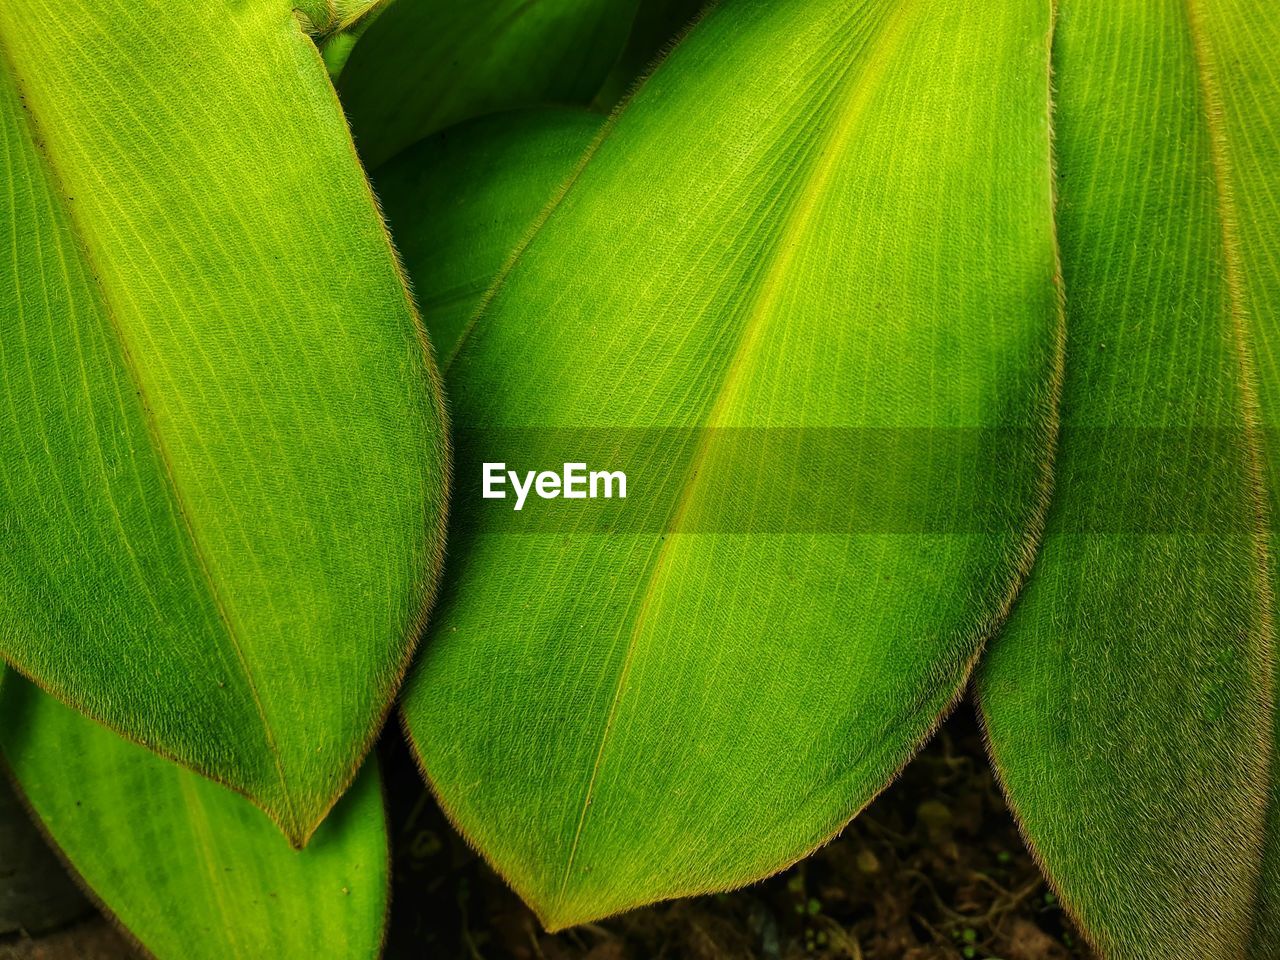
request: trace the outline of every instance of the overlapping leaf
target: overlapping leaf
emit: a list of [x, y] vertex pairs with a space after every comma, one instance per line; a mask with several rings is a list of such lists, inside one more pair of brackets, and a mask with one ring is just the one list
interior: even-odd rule
[[0, 8], [0, 227], [10, 251], [0, 269], [0, 653], [41, 686], [128, 737], [250, 795], [300, 844], [351, 780], [381, 722], [413, 645], [440, 551], [445, 445], [428, 352], [321, 61], [287, 3], [6, 0]]
[[360, 960], [378, 955], [387, 907], [387, 841], [377, 766], [372, 760], [305, 850], [295, 851], [264, 816], [242, 797], [122, 739], [9, 673], [0, 687], [0, 750], [28, 803], [63, 856], [97, 898], [151, 954], [161, 960], [260, 960], [267, 957]]
[[341, 71], [339, 87], [362, 158], [372, 169], [417, 140], [464, 120], [495, 111], [543, 103], [588, 103], [596, 94], [627, 40], [639, 0], [504, 0], [475, 4], [441, 0], [397, 0], [366, 30]]
[[[1050, 212], [1047, 4], [1025, 2], [975, 10], [967, 4], [733, 0], [708, 15], [634, 96], [554, 195], [467, 332], [447, 374], [460, 439], [480, 461], [505, 448], [516, 470], [555, 468], [585, 448], [628, 461], [628, 500], [530, 505], [513, 528], [511, 502], [460, 494], [443, 599], [404, 707], [410, 733], [445, 809], [553, 928], [655, 899], [739, 885], [778, 869], [832, 836], [903, 764], [961, 688], [983, 639], [1006, 607], [1032, 548], [1044, 499], [1060, 332]], [[754, 457], [791, 439], [800, 445], [763, 472]], [[973, 434], [999, 439], [967, 460]], [[924, 502], [923, 517], [885, 505]], [[846, 506], [839, 518], [812, 505]]]
[[329, 37], [364, 26], [373, 21], [390, 0], [299, 0], [294, 9], [305, 18], [304, 27], [310, 26], [320, 37]]
[[709, 0], [640, 0], [626, 45], [596, 94], [593, 102], [596, 107], [607, 110], [615, 106], [645, 72], [656, 64], [662, 55], [698, 17], [709, 4]]
[[1280, 460], [1270, 428], [1280, 422], [1280, 378], [1274, 330], [1280, 304], [1280, 75], [1274, 67], [1280, 24], [1269, 4], [1251, 0], [1090, 3], [1063, 0], [1055, 48], [1061, 239], [1068, 334], [1059, 474], [1046, 543], [1027, 589], [983, 671], [981, 693], [994, 759], [1031, 844], [1083, 927], [1108, 958], [1242, 958], [1252, 937], [1254, 958], [1280, 957], [1275, 813], [1256, 934], [1251, 933], [1262, 852], [1272, 738], [1275, 572], [1266, 513], [1275, 516]]
[[377, 172], [376, 187], [421, 307], [429, 321], [432, 342], [440, 359], [452, 357], [468, 320], [474, 315], [487, 289], [554, 194], [565, 181], [604, 123], [604, 117], [584, 110], [545, 108], [492, 115], [455, 127], [410, 148]]

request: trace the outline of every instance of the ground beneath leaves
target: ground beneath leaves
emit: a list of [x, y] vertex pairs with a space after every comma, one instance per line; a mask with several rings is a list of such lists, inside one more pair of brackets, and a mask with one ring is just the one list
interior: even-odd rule
[[398, 826], [394, 839], [396, 865], [394, 922], [387, 956], [393, 960], [437, 956], [474, 960], [824, 960], [1091, 960], [1092, 956], [1069, 923], [1022, 842], [991, 773], [972, 709], [966, 702], [892, 786], [830, 845], [776, 878], [735, 893], [662, 904], [556, 935], [544, 934], [532, 914], [461, 841], [414, 778], [404, 783], [405, 762], [396, 749], [388, 752], [389, 785]]
[[[989, 769], [972, 709], [965, 703], [896, 782], [830, 845], [781, 875], [737, 893], [665, 903], [555, 935], [541, 931], [535, 918], [451, 829], [421, 784], [406, 748], [392, 736], [381, 745], [393, 822], [394, 904], [387, 959], [457, 958], [461, 960], [972, 960], [1094, 960], [1059, 907], [1021, 841]], [[131, 960], [136, 955], [108, 923], [95, 917], [38, 939], [14, 934], [0, 940], [0, 960]]]

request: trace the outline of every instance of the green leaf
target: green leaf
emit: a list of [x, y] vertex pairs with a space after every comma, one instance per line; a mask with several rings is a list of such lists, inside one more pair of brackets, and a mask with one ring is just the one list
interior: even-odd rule
[[9, 672], [0, 689], [0, 749], [27, 802], [74, 871], [113, 916], [155, 957], [188, 960], [239, 958], [375, 958], [379, 953], [387, 905], [387, 840], [378, 770], [373, 758], [304, 851], [294, 850], [265, 817], [242, 797], [122, 739]]
[[567, 179], [605, 121], [602, 116], [581, 109], [539, 108], [487, 116], [452, 128], [411, 147], [377, 172], [375, 185], [440, 358], [452, 355], [467, 321], [475, 314], [486, 290], [555, 192]]
[[340, 76], [339, 90], [362, 158], [371, 170], [413, 142], [469, 118], [501, 110], [544, 103], [586, 104], [593, 98], [626, 43], [639, 0], [494, 0], [484, 3], [459, 3], [454, 0], [398, 0], [383, 12], [354, 47]]
[[319, 56], [286, 3], [7, 0], [0, 11], [0, 227], [10, 252], [0, 263], [0, 537], [0, 653], [42, 687], [125, 736], [246, 793], [301, 844], [352, 778], [379, 728], [412, 651], [440, 556], [446, 457], [440, 407], [429, 353]]
[[[459, 436], [460, 490], [442, 601], [403, 706], [410, 734], [447, 813], [553, 929], [658, 899], [740, 885], [776, 871], [828, 839], [894, 776], [961, 690], [983, 640], [1007, 606], [1031, 554], [1045, 498], [1059, 348], [1047, 110], [1047, 4], [884, 4], [821, 0], [733, 0], [705, 17], [617, 115], [540, 218], [467, 333], [447, 374]], [[594, 449], [593, 469], [628, 468], [629, 500], [533, 502], [521, 513], [478, 494], [479, 466], [507, 446], [512, 469], [556, 469]]]
[[[1246, 954], [1262, 847], [1271, 729], [1274, 572], [1267, 559], [1266, 498], [1274, 511], [1279, 461], [1270, 428], [1280, 423], [1280, 373], [1272, 329], [1280, 303], [1280, 94], [1272, 53], [1280, 47], [1280, 22], [1265, 1], [1107, 4], [1063, 0], [1055, 45], [1060, 229], [1068, 332], [1057, 487], [1045, 545], [1027, 590], [981, 672], [981, 696], [993, 757], [1024, 830], [1065, 903], [1107, 958], [1240, 958]], [[1272, 847], [1262, 912], [1274, 925], [1280, 870]], [[1275, 958], [1280, 929], [1265, 927], [1255, 957]]]

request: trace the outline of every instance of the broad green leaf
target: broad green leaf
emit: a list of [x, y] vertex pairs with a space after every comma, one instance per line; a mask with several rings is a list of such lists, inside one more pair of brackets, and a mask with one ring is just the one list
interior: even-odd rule
[[430, 331], [438, 357], [450, 357], [468, 320], [474, 315], [486, 290], [559, 187], [565, 182], [605, 121], [602, 116], [584, 110], [541, 108], [487, 116], [449, 129], [410, 148], [377, 171], [376, 188]]
[[[1273, 54], [1280, 46], [1280, 23], [1269, 4], [1252, 0], [1129, 0], [1108, 5], [1062, 0], [1054, 51], [1061, 239], [1067, 323], [1063, 432], [1047, 540], [1028, 586], [982, 672], [981, 694], [994, 760], [1031, 845], [1082, 927], [1107, 958], [1241, 958], [1247, 949], [1263, 836], [1271, 731], [1274, 574], [1267, 569], [1263, 496], [1274, 503], [1280, 459], [1268, 429], [1280, 423], [1280, 374], [1273, 335], [1280, 298], [1280, 89]], [[1280, 861], [1269, 864], [1263, 914], [1274, 917]], [[1259, 940], [1257, 958], [1280, 957], [1280, 931], [1273, 928]]]
[[378, 956], [387, 908], [387, 839], [377, 765], [373, 758], [303, 852], [297, 850], [244, 798], [126, 741], [9, 672], [0, 693], [0, 750], [27, 802], [74, 871], [111, 914], [158, 960], [301, 958], [356, 960]]
[[454, 0], [396, 0], [376, 19], [353, 49], [340, 75], [339, 90], [362, 158], [371, 169], [423, 137], [470, 118], [497, 111], [543, 103], [587, 103], [592, 99], [625, 45], [639, 0], [493, 0], [483, 3], [459, 3]]
[[322, 64], [287, 3], [262, 0], [231, 6], [169, 1], [7, 0], [0, 7], [0, 226], [8, 251], [0, 263], [0, 653], [43, 688], [126, 736], [247, 794], [301, 844], [351, 780], [379, 727], [414, 645], [441, 548], [445, 445], [429, 353]]
[[[848, 3], [843, 0], [731, 0], [705, 17], [628, 102], [555, 194], [466, 333], [447, 374], [459, 440], [459, 492], [443, 597], [403, 707], [410, 733], [445, 810], [553, 929], [657, 899], [737, 886], [778, 870], [834, 835], [905, 763], [961, 690], [983, 640], [1005, 610], [1033, 548], [1045, 497], [1060, 335], [1051, 226], [1046, 3]], [[599, 454], [591, 469], [628, 468], [628, 500], [533, 502], [517, 515], [510, 500], [481, 500], [478, 463], [503, 453], [521, 472]]]

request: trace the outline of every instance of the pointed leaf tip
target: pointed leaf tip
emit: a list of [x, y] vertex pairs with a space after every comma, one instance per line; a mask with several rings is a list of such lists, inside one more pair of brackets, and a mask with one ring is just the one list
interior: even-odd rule
[[[1046, 107], [1048, 4], [869, 4], [799, 0], [729, 0], [700, 22], [554, 186], [466, 328], [446, 374], [457, 432], [459, 515], [431, 638], [402, 702], [409, 732], [446, 812], [553, 929], [660, 899], [739, 886], [781, 869], [831, 837], [907, 760], [962, 688], [989, 626], [1002, 616], [1031, 555], [1045, 500], [1060, 346]], [[513, 503], [480, 497], [481, 462], [501, 461], [522, 474], [585, 459], [592, 470], [626, 469], [627, 499]], [[456, 164], [458, 195], [484, 188]]]

